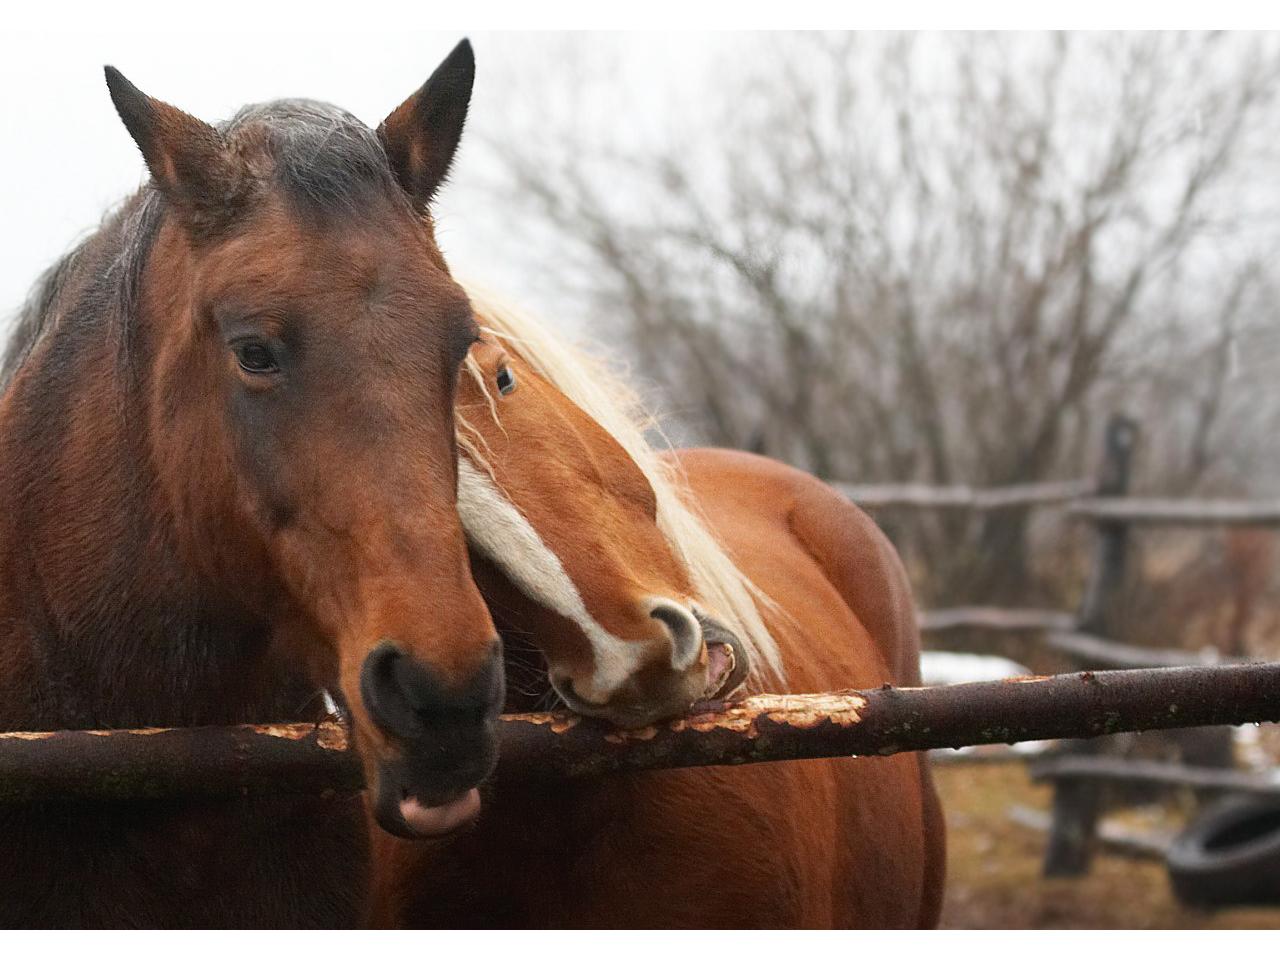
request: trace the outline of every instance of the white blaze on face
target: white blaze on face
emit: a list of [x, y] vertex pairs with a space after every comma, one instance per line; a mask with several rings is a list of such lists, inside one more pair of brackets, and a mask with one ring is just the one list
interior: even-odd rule
[[491, 479], [463, 457], [459, 457], [458, 512], [465, 535], [475, 549], [496, 566], [529, 598], [578, 625], [590, 643], [595, 670], [590, 680], [575, 679], [573, 693], [591, 703], [602, 704], [644, 664], [649, 645], [641, 642], [628, 642], [612, 635], [593, 618], [559, 558], [547, 547], [535, 529]]

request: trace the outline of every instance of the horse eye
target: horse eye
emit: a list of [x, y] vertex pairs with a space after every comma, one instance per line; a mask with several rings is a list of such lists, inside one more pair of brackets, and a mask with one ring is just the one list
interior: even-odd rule
[[509, 367], [504, 366], [498, 372], [496, 378], [496, 383], [500, 395], [509, 395], [516, 387], [516, 379], [514, 374]]
[[240, 366], [246, 372], [259, 375], [279, 372], [279, 367], [273, 352], [268, 345], [260, 341], [248, 341], [233, 347]]

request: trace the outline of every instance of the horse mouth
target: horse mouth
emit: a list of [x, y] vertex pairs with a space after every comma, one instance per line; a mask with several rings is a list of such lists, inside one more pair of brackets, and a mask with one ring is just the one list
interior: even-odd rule
[[435, 838], [447, 836], [473, 822], [478, 816], [481, 804], [478, 789], [473, 788], [444, 803], [432, 806], [425, 805], [412, 796], [406, 794], [399, 802], [398, 811], [400, 819], [416, 838]]
[[730, 692], [728, 688], [735, 670], [737, 658], [733, 646], [726, 643], [708, 644], [707, 651], [707, 687], [704, 695], [705, 699], [721, 699]]
[[482, 806], [478, 785], [491, 770], [492, 764], [486, 764], [486, 770], [473, 770], [464, 775], [448, 777], [445, 782], [427, 783], [412, 774], [401, 761], [383, 761], [378, 764], [376, 785], [372, 791], [372, 811], [379, 826], [388, 833], [406, 840], [428, 840], [448, 837], [465, 829], [477, 820]]
[[380, 779], [374, 803], [374, 815], [380, 827], [395, 836], [409, 840], [427, 840], [448, 837], [473, 823], [480, 813], [481, 803], [478, 789], [473, 787], [444, 798], [423, 798], [387, 782], [387, 776]]
[[703, 700], [725, 700], [743, 686], [750, 671], [750, 661], [746, 650], [737, 636], [714, 619], [699, 612], [695, 612], [702, 626], [707, 654], [707, 679]]

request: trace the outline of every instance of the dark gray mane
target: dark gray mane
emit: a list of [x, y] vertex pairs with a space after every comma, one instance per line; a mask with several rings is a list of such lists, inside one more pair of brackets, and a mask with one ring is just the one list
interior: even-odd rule
[[[0, 361], [0, 389], [5, 388], [33, 348], [47, 332], [63, 328], [77, 340], [104, 323], [119, 339], [121, 359], [127, 363], [129, 335], [136, 313], [142, 277], [167, 205], [151, 181], [141, 190], [103, 220], [101, 228], [52, 265], [36, 283], [18, 315]], [[328, 104], [304, 99], [288, 99], [243, 107], [232, 119], [217, 126], [229, 140], [246, 127], [262, 125], [274, 163], [273, 182], [304, 215], [355, 214], [374, 194], [403, 198], [376, 133], [347, 112]]]
[[275, 167], [275, 182], [308, 213], [351, 212], [374, 192], [401, 196], [382, 145], [375, 132], [347, 112], [327, 103], [303, 99], [287, 99], [243, 107], [231, 120], [219, 125], [219, 130], [229, 138], [244, 127], [261, 124], [268, 130]]
[[18, 314], [0, 361], [0, 389], [4, 389], [43, 336], [55, 330], [66, 330], [77, 342], [101, 326], [118, 337], [123, 358], [129, 325], [136, 312], [142, 275], [162, 219], [164, 202], [150, 183], [104, 218], [101, 228], [53, 264], [39, 278]]

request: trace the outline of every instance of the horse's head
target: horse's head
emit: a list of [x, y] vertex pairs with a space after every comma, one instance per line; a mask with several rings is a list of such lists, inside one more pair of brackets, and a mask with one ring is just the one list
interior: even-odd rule
[[470, 818], [479, 803], [475, 787], [494, 767], [504, 678], [494, 625], [470, 574], [466, 548], [455, 510], [457, 474], [452, 404], [459, 367], [477, 332], [467, 297], [452, 279], [436, 244], [426, 207], [448, 170], [464, 124], [475, 68], [465, 41], [375, 132], [339, 109], [308, 101], [283, 101], [248, 108], [217, 129], [144, 94], [108, 67], [110, 95], [154, 176], [143, 203], [158, 223], [136, 311], [140, 321], [123, 361], [138, 382], [145, 449], [158, 477], [155, 493], [172, 522], [178, 553], [209, 583], [218, 604], [298, 657], [319, 685], [338, 683], [350, 705], [379, 820], [387, 829], [407, 835], [443, 832]]
[[574, 711], [633, 727], [683, 713], [694, 701], [729, 691], [741, 683], [749, 665], [740, 641], [696, 604], [688, 570], [658, 526], [656, 492], [639, 466], [607, 431], [528, 364], [488, 334], [474, 345], [459, 385], [457, 409], [463, 452], [459, 467], [459, 514], [475, 555], [475, 575], [498, 620], [528, 631], [547, 661], [552, 687]]

